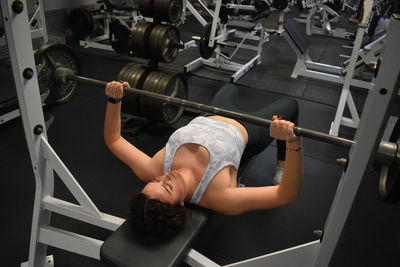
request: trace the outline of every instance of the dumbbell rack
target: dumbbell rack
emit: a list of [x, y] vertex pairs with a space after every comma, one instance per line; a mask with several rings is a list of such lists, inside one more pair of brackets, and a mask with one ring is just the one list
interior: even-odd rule
[[[21, 266], [36, 267], [53, 267], [54, 263], [52, 256], [47, 256], [47, 245], [96, 259], [99, 259], [100, 248], [103, 242], [89, 237], [70, 232], [50, 226], [50, 217], [52, 213], [57, 213], [111, 230], [115, 229], [125, 220], [100, 212], [96, 207], [48, 142], [35, 67], [32, 45], [30, 41], [27, 12], [16, 13], [11, 7], [12, 3], [18, 0], [0, 0], [4, 17], [8, 19], [5, 24], [9, 51], [13, 70], [27, 146], [30, 155], [36, 186], [32, 224], [29, 260]], [[398, 51], [400, 20], [392, 19], [387, 34], [387, 40], [383, 54], [374, 89], [370, 91], [364, 109], [364, 113], [355, 136], [355, 142], [350, 151], [348, 160], [350, 163], [341, 178], [323, 232], [323, 238], [291, 248], [240, 262], [235, 263], [229, 266], [311, 266], [315, 267], [328, 266], [338, 243], [364, 175], [369, 172], [371, 166], [390, 114], [390, 108], [398, 93], [400, 81], [400, 55]], [[55, 170], [81, 205], [76, 205], [53, 197], [54, 183], [54, 172]], [[220, 266], [194, 250], [190, 248], [184, 261], [195, 266]], [[19, 1], [26, 6], [26, 0]]]

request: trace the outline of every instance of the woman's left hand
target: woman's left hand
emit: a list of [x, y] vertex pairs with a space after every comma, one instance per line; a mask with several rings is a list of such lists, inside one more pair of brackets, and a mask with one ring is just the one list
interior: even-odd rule
[[270, 128], [270, 136], [278, 140], [285, 140], [289, 142], [299, 141], [299, 137], [294, 134], [294, 126], [296, 126], [292, 122], [280, 119], [278, 116], [273, 116], [272, 121]]

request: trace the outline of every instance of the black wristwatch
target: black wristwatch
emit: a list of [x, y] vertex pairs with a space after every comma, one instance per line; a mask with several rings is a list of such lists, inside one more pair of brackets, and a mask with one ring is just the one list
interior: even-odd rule
[[120, 102], [121, 102], [122, 98], [118, 98], [118, 99], [110, 97], [109, 96], [108, 101], [109, 103], [116, 104]]

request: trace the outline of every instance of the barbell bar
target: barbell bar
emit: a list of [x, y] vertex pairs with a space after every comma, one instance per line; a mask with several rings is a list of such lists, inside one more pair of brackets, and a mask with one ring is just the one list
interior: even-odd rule
[[[212, 114], [226, 117], [251, 123], [257, 125], [268, 127], [271, 125], [272, 121], [267, 119], [228, 110], [187, 100], [164, 95], [129, 87], [124, 87], [125, 92], [160, 100], [169, 104], [177, 105]], [[295, 126], [293, 131], [296, 135], [335, 145], [342, 147], [349, 148], [356, 143], [355, 141], [340, 137], [330, 135], [316, 131]], [[65, 83], [68, 81], [72, 81], [101, 87], [105, 87], [108, 82], [103, 81], [76, 75], [74, 73], [71, 69], [63, 67], [57, 67], [54, 73], [54, 80], [59, 83]], [[398, 149], [397, 143], [381, 141], [377, 153], [377, 163], [390, 165], [396, 156]]]

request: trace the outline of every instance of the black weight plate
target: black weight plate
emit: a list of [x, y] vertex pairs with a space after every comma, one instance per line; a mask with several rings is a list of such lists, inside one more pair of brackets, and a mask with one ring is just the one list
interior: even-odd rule
[[152, 18], [153, 16], [154, 4], [154, 0], [138, 0], [139, 8], [139, 10], [142, 16], [147, 17], [148, 17]]
[[136, 57], [145, 58], [145, 59], [149, 58], [149, 46], [148, 48], [149, 41], [149, 37], [152, 30], [153, 25], [144, 21], [139, 21], [141, 22], [136, 23], [132, 32], [132, 35], [130, 39], [130, 47]]
[[382, 166], [380, 179], [379, 186], [379, 195], [382, 200], [386, 202], [394, 203], [400, 201], [400, 149], [399, 151], [400, 143], [400, 120], [398, 120], [394, 128], [390, 137], [389, 141], [397, 144], [398, 149], [395, 158], [390, 166]]
[[150, 58], [156, 61], [162, 61], [162, 50], [161, 52], [162, 47], [161, 44], [162, 40], [161, 35], [161, 31], [165, 29], [165, 28], [169, 26], [158, 25], [155, 25], [152, 29], [152, 30], [149, 37], [149, 46], [148, 46]]
[[142, 88], [144, 81], [149, 73], [150, 73], [150, 70], [147, 68], [143, 66], [140, 66], [136, 71], [136, 73], [134, 77], [132, 79], [132, 87], [138, 89], [142, 89]]
[[288, 5], [288, 0], [273, 0], [272, 6], [276, 8], [278, 10], [282, 10], [286, 9], [286, 8]]
[[[170, 73], [165, 73], [160, 79], [154, 92], [160, 94], [168, 96], [175, 97], [182, 99], [187, 99], [187, 85], [186, 81], [182, 75]], [[179, 107], [175, 105], [169, 104], [161, 100], [153, 99], [151, 102], [151, 112], [148, 116], [148, 118], [154, 121], [161, 122], [168, 124], [173, 124], [179, 119], [182, 114], [184, 110], [183, 106]]]
[[[121, 110], [126, 113], [133, 115], [140, 115], [140, 111], [139, 102], [140, 97], [139, 96], [129, 92], [126, 92], [122, 100], [122, 103]], [[132, 81], [138, 70], [141, 67], [133, 63], [130, 63], [128, 68], [124, 75], [122, 80], [126, 81], [129, 83], [130, 87], [132, 87], [136, 88], [134, 83], [133, 81]]]
[[76, 8], [70, 11], [68, 21], [69, 21], [69, 25], [72, 31], [78, 38], [82, 39], [88, 36], [93, 33], [94, 29], [94, 20], [91, 14], [88, 10], [81, 8]]
[[205, 29], [200, 39], [199, 45], [200, 53], [201, 57], [205, 59], [206, 59], [210, 58], [213, 54], [215, 50], [216, 46], [216, 42], [215, 41], [213, 47], [209, 47], [208, 45], [211, 31], [212, 25], [213, 24], [208, 24]]
[[74, 81], [68, 81], [64, 84], [57, 83], [54, 79], [54, 72], [57, 67], [63, 67], [71, 69], [75, 75], [80, 75], [80, 65], [79, 58], [71, 48], [63, 44], [52, 44], [43, 47], [36, 51], [34, 56], [35, 60], [40, 91], [43, 92], [50, 91], [49, 96], [46, 98], [45, 103], [50, 104], [60, 104], [68, 101], [75, 95], [79, 88], [79, 84]]
[[[160, 122], [164, 122], [163, 114], [162, 109], [163, 105], [163, 101], [157, 99], [153, 99], [152, 101], [151, 114], [149, 114], [149, 118], [154, 121]], [[163, 94], [170, 78], [171, 78], [172, 74], [168, 73], [164, 73], [157, 85], [157, 86], [154, 91], [155, 93], [159, 94]]]
[[[186, 100], [188, 96], [188, 91], [187, 82], [183, 75], [175, 74], [168, 80], [168, 84], [164, 87], [164, 91], [159, 93], [173, 97]], [[173, 105], [168, 103], [162, 103], [162, 121], [167, 124], [172, 124], [176, 122], [180, 118], [184, 111], [184, 107], [182, 106]]]
[[[149, 119], [155, 121], [160, 121], [156, 114], [154, 114], [153, 105], [153, 103], [155, 100], [148, 97], [141, 97], [140, 100], [140, 111], [142, 116], [144, 116]], [[144, 82], [142, 89], [151, 92], [155, 92], [159, 82], [161, 81], [161, 78], [167, 73], [160, 71], [153, 71], [147, 76], [145, 81]]]
[[179, 21], [181, 17], [182, 13], [183, 3], [182, 5], [182, 0], [154, 0], [154, 6], [158, 8], [154, 8], [154, 18], [158, 20], [173, 23], [175, 23]]
[[170, 44], [180, 44], [180, 38], [179, 31], [175, 27], [163, 25], [157, 25], [153, 27], [153, 28], [149, 38], [149, 49], [151, 52], [151, 59], [158, 61], [169, 63], [173, 61], [177, 56], [179, 52], [179, 48]]
[[133, 63], [131, 63], [126, 65], [125, 65], [118, 74], [116, 80], [119, 81], [126, 81], [123, 78], [125, 73]]

